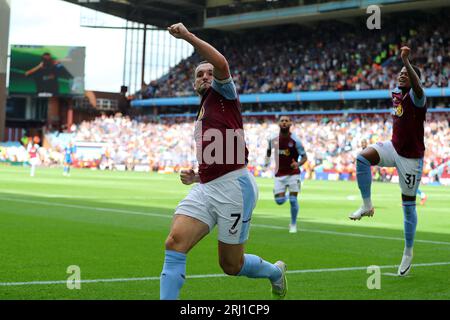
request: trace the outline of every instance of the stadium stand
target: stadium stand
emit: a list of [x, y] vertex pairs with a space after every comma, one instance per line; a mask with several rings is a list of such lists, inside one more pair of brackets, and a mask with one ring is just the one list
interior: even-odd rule
[[[422, 69], [422, 78], [425, 87], [448, 87], [450, 70], [450, 37], [448, 31], [450, 27], [449, 15], [450, 10], [444, 9], [437, 13], [410, 12], [397, 14], [383, 19], [383, 32], [375, 32], [361, 27], [360, 23], [350, 24], [334, 21], [325, 21], [309, 26], [294, 25], [265, 28], [244, 32], [209, 34], [210, 40], [229, 59], [232, 74], [240, 94], [247, 93], [259, 93], [328, 90], [360, 90], [393, 88], [395, 84], [395, 77], [400, 67], [398, 56], [400, 45], [407, 44], [414, 49], [413, 62]], [[142, 98], [186, 96], [194, 96], [190, 81], [196, 64], [201, 60], [196, 53], [178, 64], [159, 80], [153, 82]]]
[[[450, 19], [450, 8], [434, 11], [413, 11], [391, 14], [383, 18], [382, 32], [372, 31], [361, 27], [367, 17], [356, 17], [346, 21], [328, 20], [305, 24], [274, 26], [228, 32], [210, 30], [202, 35], [223, 53], [230, 62], [231, 72], [240, 94], [305, 92], [311, 94], [322, 92], [332, 95], [347, 90], [349, 95], [366, 90], [384, 89], [389, 90], [395, 87], [397, 74], [401, 66], [398, 56], [400, 47], [405, 44], [414, 48], [413, 63], [421, 67], [424, 86], [428, 90], [450, 88]], [[99, 117], [92, 121], [85, 121], [73, 126], [68, 133], [51, 132], [46, 134], [48, 145], [40, 150], [43, 165], [55, 165], [61, 163], [63, 147], [71, 140], [80, 143], [97, 143], [99, 158], [79, 153], [75, 166], [107, 169], [170, 172], [195, 165], [193, 130], [193, 119], [198, 107], [192, 84], [194, 69], [200, 58], [196, 53], [181, 61], [160, 78], [149, 81], [133, 98], [140, 99], [187, 97], [191, 103], [181, 106], [184, 114], [178, 113], [180, 105], [163, 105], [153, 114], [134, 112], [132, 117], [119, 115]], [[363, 138], [370, 143], [390, 139], [392, 124], [389, 114], [390, 103], [388, 95], [371, 100], [364, 98], [353, 98], [358, 109], [349, 111], [348, 98], [317, 99], [312, 103], [284, 102], [276, 99], [273, 104], [245, 104], [244, 115], [259, 116], [245, 118], [245, 129], [250, 153], [249, 166], [256, 176], [272, 176], [272, 168], [266, 171], [263, 167], [267, 138], [278, 130], [274, 115], [283, 113], [302, 114], [293, 116], [296, 133], [304, 143], [309, 159], [304, 168], [304, 177], [318, 179], [354, 179], [354, 160]], [[449, 139], [448, 98], [430, 103], [430, 107], [443, 109], [429, 114], [425, 133], [426, 137], [425, 174], [449, 160]], [[3, 146], [0, 150], [0, 161], [9, 161], [26, 158], [17, 156], [18, 151], [8, 152], [11, 147]], [[389, 180], [396, 175], [395, 171], [379, 171], [378, 175], [381, 180]], [[332, 110], [321, 114], [312, 110]]]
[[[92, 121], [83, 122], [76, 126], [72, 134], [63, 134], [67, 141], [102, 143], [106, 146], [96, 159], [84, 157], [83, 161], [75, 162], [76, 166], [116, 170], [132, 170], [153, 171], [163, 173], [176, 172], [183, 168], [196, 165], [193, 132], [193, 122], [172, 118], [162, 119], [158, 121], [146, 121], [142, 118], [133, 119], [117, 114], [113, 116], [101, 116]], [[354, 178], [354, 163], [356, 154], [361, 150], [361, 141], [366, 140], [368, 144], [390, 139], [392, 124], [389, 114], [342, 114], [338, 115], [313, 115], [292, 117], [295, 124], [294, 130], [303, 143], [308, 154], [308, 161], [304, 166], [304, 179], [340, 179], [345, 180]], [[270, 177], [273, 173], [273, 166], [267, 170], [263, 167], [267, 140], [279, 130], [276, 121], [272, 116], [264, 118], [247, 118], [244, 127], [249, 149], [249, 167], [256, 176]], [[450, 159], [450, 148], [448, 144], [450, 138], [449, 121], [446, 113], [429, 113], [425, 135], [427, 148], [424, 165], [424, 175], [428, 174], [431, 170]], [[54, 145], [47, 148], [41, 148], [41, 158], [44, 165], [54, 165], [61, 161], [63, 145]], [[396, 171], [378, 171], [378, 178], [388, 180], [396, 176]], [[17, 153], [17, 149], [14, 153], [0, 152], [0, 161], [12, 160]], [[78, 154], [78, 158], [83, 158], [83, 154]]]

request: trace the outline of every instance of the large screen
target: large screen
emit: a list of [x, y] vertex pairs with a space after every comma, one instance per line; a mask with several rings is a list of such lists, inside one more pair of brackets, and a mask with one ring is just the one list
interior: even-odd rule
[[35, 95], [41, 97], [84, 95], [84, 79], [85, 47], [49, 46], [12, 45], [11, 50], [9, 87], [9, 94], [22, 94]]

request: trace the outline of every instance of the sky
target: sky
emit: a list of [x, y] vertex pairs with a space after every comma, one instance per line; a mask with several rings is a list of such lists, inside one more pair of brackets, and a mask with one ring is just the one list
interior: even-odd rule
[[[123, 81], [123, 73], [125, 42], [125, 31], [118, 29], [102, 29], [82, 27], [79, 23], [92, 24], [94, 20], [97, 25], [112, 26], [125, 26], [125, 20], [120, 18], [108, 15], [60, 0], [11, 0], [11, 11], [9, 45], [47, 45], [70, 46], [86, 46], [85, 77], [85, 89], [101, 91], [118, 92]], [[178, 60], [190, 53], [185, 48], [175, 57]], [[157, 73], [162, 74], [165, 70], [159, 68]]]

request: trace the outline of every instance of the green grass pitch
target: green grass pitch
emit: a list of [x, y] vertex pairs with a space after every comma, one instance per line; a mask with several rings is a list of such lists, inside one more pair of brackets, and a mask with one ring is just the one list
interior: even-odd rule
[[[64, 177], [61, 169], [38, 168], [34, 178], [29, 177], [29, 168], [0, 166], [0, 300], [11, 299], [159, 299], [159, 278], [164, 256], [164, 241], [168, 233], [174, 208], [191, 188], [180, 183], [177, 175], [165, 175], [131, 172], [107, 172], [73, 169], [71, 177]], [[421, 186], [428, 195], [428, 201], [425, 206], [418, 205], [418, 225], [412, 270], [409, 276], [402, 278], [394, 276], [401, 259], [403, 247], [403, 219], [399, 186], [395, 184], [374, 183], [372, 193], [376, 211], [374, 217], [355, 221], [348, 220], [348, 214], [359, 206], [359, 192], [355, 182], [304, 181], [300, 196], [299, 233], [288, 234], [289, 214], [289, 203], [279, 206], [272, 200], [273, 179], [256, 179], [260, 189], [260, 197], [253, 215], [249, 240], [246, 245], [246, 252], [258, 255], [271, 262], [281, 259], [287, 262], [289, 291], [286, 299], [450, 299], [450, 191], [448, 187]], [[271, 299], [268, 280], [225, 276], [219, 266], [217, 252], [217, 235], [215, 229], [189, 253], [187, 261], [187, 279], [180, 295], [180, 299]], [[69, 265], [78, 265], [81, 270], [81, 289], [69, 290], [66, 285]], [[368, 289], [367, 280], [372, 274], [367, 273], [367, 266], [376, 265], [381, 267], [381, 289]]]

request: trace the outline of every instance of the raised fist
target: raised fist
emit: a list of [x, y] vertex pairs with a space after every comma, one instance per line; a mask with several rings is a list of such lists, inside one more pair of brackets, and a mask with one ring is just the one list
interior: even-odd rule
[[402, 46], [404, 47], [401, 47], [401, 56], [402, 60], [404, 60], [408, 58], [409, 57], [410, 49], [410, 48], [406, 46]]
[[185, 26], [184, 27], [183, 23], [176, 23], [167, 28], [170, 34], [176, 38], [183, 39], [185, 39], [189, 32]]

